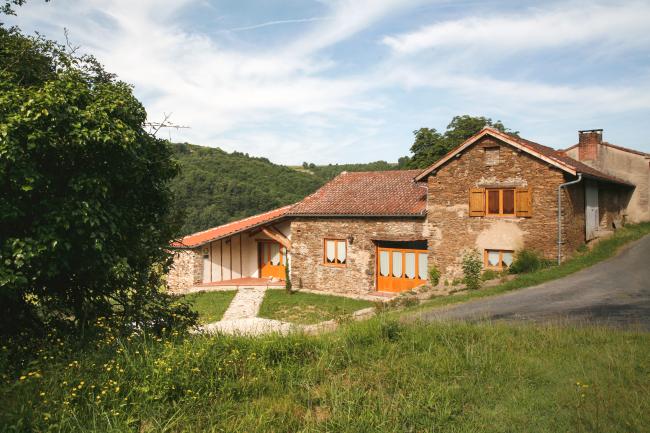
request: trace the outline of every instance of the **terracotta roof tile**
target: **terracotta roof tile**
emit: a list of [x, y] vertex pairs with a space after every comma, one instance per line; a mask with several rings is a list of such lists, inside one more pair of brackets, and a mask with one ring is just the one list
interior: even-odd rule
[[558, 161], [573, 168], [577, 172], [582, 173], [587, 176], [592, 177], [616, 183], [619, 183], [633, 186], [631, 183], [611, 175], [605, 173], [599, 170], [589, 166], [565, 154], [550, 147], [518, 137], [509, 135], [510, 139], [514, 140], [525, 146], [529, 147], [538, 152], [548, 157]]
[[[601, 144], [604, 146], [613, 148], [622, 151], [639, 155], [641, 156], [650, 157], [650, 153], [628, 148], [610, 143], [605, 141], [604, 140]], [[578, 147], [579, 143], [571, 146], [566, 149], [562, 150], [562, 152], [566, 152], [573, 149]]]
[[419, 173], [416, 177], [417, 180], [422, 180], [427, 177], [430, 173], [451, 159], [456, 154], [471, 145], [479, 139], [486, 135], [490, 135], [505, 142], [509, 142], [514, 145], [529, 153], [547, 161], [560, 168], [572, 174], [577, 173], [581, 173], [588, 177], [592, 177], [606, 181], [631, 186], [635, 186], [626, 181], [602, 172], [570, 157], [565, 154], [550, 147], [546, 146], [512, 135], [502, 132], [490, 127], [486, 127], [449, 152], [439, 160]]
[[258, 226], [283, 218], [294, 205], [289, 205], [283, 207], [226, 224], [186, 236], [179, 241], [172, 243], [172, 247], [181, 248], [191, 248], [203, 245], [211, 241], [226, 237], [246, 230]]
[[426, 212], [426, 200], [427, 190], [426, 183], [412, 180], [421, 170], [396, 170], [394, 171], [355, 172], [343, 172], [318, 190], [294, 206], [288, 214], [293, 215], [352, 216], [423, 216]]

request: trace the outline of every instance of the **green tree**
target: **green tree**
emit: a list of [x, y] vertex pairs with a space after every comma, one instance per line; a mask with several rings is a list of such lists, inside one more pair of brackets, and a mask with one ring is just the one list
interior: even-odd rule
[[444, 135], [433, 128], [421, 128], [413, 132], [415, 137], [414, 142], [410, 150], [413, 155], [408, 163], [408, 168], [425, 168], [434, 163], [451, 150], [487, 126], [494, 128], [502, 132], [516, 135], [517, 131], [511, 131], [504, 126], [501, 121], [493, 121], [489, 118], [483, 117], [477, 117], [466, 115], [454, 117], [447, 127]]
[[181, 322], [186, 325], [195, 319], [185, 305], [174, 305], [174, 299], [161, 292], [162, 278], [170, 263], [170, 254], [166, 249], [176, 232], [170, 213], [171, 197], [168, 184], [177, 172], [167, 143], [150, 135], [142, 128], [147, 114], [130, 87], [108, 72], [91, 56], [78, 57], [66, 52], [64, 47], [38, 37], [25, 36], [16, 28], [8, 29], [0, 25], [0, 186], [0, 328], [4, 334], [29, 326], [60, 327], [84, 332], [100, 316], [121, 326], [159, 329]]

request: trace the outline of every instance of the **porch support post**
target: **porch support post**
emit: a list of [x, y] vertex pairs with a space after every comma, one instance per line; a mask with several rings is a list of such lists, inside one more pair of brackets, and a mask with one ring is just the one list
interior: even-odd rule
[[280, 232], [276, 229], [272, 227], [262, 227], [261, 232], [265, 234], [265, 235], [279, 243], [283, 246], [289, 251], [291, 250], [291, 241]]

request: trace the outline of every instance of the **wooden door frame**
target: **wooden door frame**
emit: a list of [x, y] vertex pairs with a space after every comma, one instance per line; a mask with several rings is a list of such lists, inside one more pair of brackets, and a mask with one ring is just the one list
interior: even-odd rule
[[[272, 239], [256, 239], [257, 246], [258, 266], [258, 277], [262, 279], [262, 261], [261, 263], [262, 255], [260, 254], [260, 250], [263, 245], [277, 244], [279, 246], [280, 256], [280, 266], [288, 266], [288, 256], [287, 258], [288, 250], [282, 244]], [[286, 250], [284, 255], [282, 251], [283, 247]], [[270, 256], [270, 248], [269, 250], [269, 258]]]
[[[415, 254], [415, 278], [412, 280], [425, 281], [426, 283], [426, 278], [423, 280], [420, 278], [419, 267], [419, 254], [428, 254], [429, 250], [423, 250], [407, 248], [381, 247], [375, 243], [375, 291], [379, 292], [380, 262], [380, 249], [389, 252], [389, 278], [396, 278], [392, 276], [393, 269], [392, 264], [393, 259], [392, 254], [393, 251], [398, 251], [402, 253], [402, 275], [401, 279], [411, 280], [407, 278], [403, 278], [406, 274], [406, 253], [411, 252]], [[397, 291], [389, 293], [399, 293], [402, 291]], [[408, 289], [402, 290], [407, 291]]]

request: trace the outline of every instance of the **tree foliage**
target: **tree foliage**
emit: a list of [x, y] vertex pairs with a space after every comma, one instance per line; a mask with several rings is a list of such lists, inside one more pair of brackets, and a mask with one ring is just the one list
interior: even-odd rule
[[171, 145], [173, 155], [180, 167], [180, 175], [171, 183], [174, 196], [174, 204], [179, 213], [184, 213], [182, 233], [186, 234], [212, 227], [299, 201], [322, 185], [322, 181], [314, 175], [271, 163], [268, 159], [251, 157], [241, 152], [228, 153], [220, 149], [181, 143]]
[[191, 323], [193, 318], [185, 306], [172, 307], [173, 300], [160, 292], [162, 275], [170, 263], [170, 253], [164, 250], [177, 231], [170, 216], [171, 200], [169, 181], [178, 173], [166, 142], [151, 136], [142, 128], [147, 114], [130, 87], [105, 70], [93, 57], [79, 57], [67, 52], [64, 47], [38, 37], [25, 36], [17, 28], [0, 28], [0, 214], [0, 326], [4, 332], [26, 326], [63, 327], [82, 331], [100, 316], [119, 325], [161, 328], [177, 321]]
[[486, 126], [491, 127], [503, 132], [516, 135], [518, 133], [510, 130], [503, 125], [501, 121], [497, 121], [493, 122], [490, 118], [463, 115], [461, 116], [455, 116], [449, 124], [445, 132], [441, 133], [434, 128], [428, 128], [424, 127], [414, 131], [413, 133], [415, 137], [411, 150], [412, 155], [408, 161], [400, 158], [400, 165], [404, 164], [410, 168], [425, 168], [434, 163], [455, 147], [459, 145]]
[[367, 163], [335, 164], [322, 165], [318, 166], [311, 163], [309, 169], [314, 175], [320, 178], [323, 183], [332, 179], [343, 172], [381, 171], [394, 170], [398, 169], [397, 165], [389, 163], [382, 160]]

